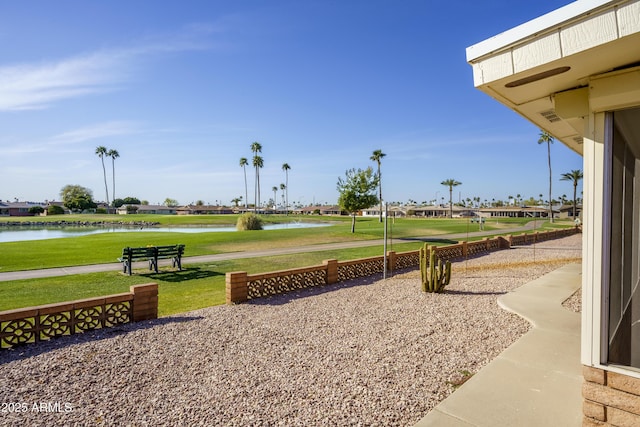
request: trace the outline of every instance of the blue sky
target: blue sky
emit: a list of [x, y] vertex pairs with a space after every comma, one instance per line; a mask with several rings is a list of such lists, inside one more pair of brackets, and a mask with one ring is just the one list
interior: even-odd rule
[[[183, 204], [195, 202], [230, 204], [233, 198], [245, 195], [241, 157], [251, 158], [250, 144], [255, 141], [262, 143], [261, 201], [274, 196], [271, 188], [285, 182], [282, 164], [289, 163], [289, 201], [305, 204], [337, 202], [336, 181], [350, 168], [375, 166], [369, 159], [375, 149], [383, 150], [383, 196], [388, 201], [426, 201], [446, 196], [447, 190], [440, 182], [451, 177], [461, 182], [454, 198], [504, 199], [517, 193], [526, 198], [548, 193], [547, 146], [537, 144], [539, 130], [516, 114], [473, 87], [471, 67], [466, 63], [465, 48], [571, 2], [567, 1], [466, 0], [450, 2], [424, 0], [166, 1], [60, 1], [0, 2], [0, 200], [25, 201], [59, 200], [61, 188], [71, 183], [92, 189], [96, 201], [106, 200], [102, 168], [94, 149], [99, 145], [119, 151], [120, 157], [115, 161], [116, 197], [135, 197], [159, 204], [169, 197]], [[582, 158], [559, 143], [552, 144], [553, 196], [572, 195], [572, 183], [559, 180], [560, 174], [582, 168]], [[253, 170], [248, 167], [249, 199], [253, 203]], [[111, 200], [111, 161], [106, 162]]]

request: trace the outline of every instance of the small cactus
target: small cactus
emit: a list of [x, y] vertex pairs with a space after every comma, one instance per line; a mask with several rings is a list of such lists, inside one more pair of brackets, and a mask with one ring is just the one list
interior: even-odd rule
[[451, 274], [451, 265], [450, 261], [447, 261], [443, 264], [439, 258], [436, 265], [436, 252], [435, 247], [430, 247], [425, 243], [424, 247], [420, 249], [420, 264], [422, 288], [422, 292], [442, 292], [449, 283]]

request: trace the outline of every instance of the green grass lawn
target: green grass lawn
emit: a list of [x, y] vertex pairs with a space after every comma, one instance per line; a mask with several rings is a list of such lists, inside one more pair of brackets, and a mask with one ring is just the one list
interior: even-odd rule
[[[21, 242], [0, 243], [0, 272], [114, 262], [125, 246], [162, 245], [180, 243], [186, 244], [186, 256], [200, 255], [359, 240], [381, 239], [384, 233], [383, 226], [376, 218], [358, 218], [355, 234], [350, 233], [350, 218], [328, 217], [265, 216], [270, 222], [320, 220], [333, 222], [330, 227], [239, 232], [177, 233], [152, 232], [138, 233], [118, 232], [59, 239]], [[250, 273], [259, 273], [320, 264], [325, 259], [349, 260], [382, 254], [382, 244], [371, 247], [315, 252], [197, 264], [184, 263], [182, 272], [166, 270], [156, 274], [141, 270], [130, 276], [118, 272], [98, 273], [48, 278], [0, 282], [0, 311], [4, 310], [118, 293], [127, 292], [130, 285], [154, 282], [159, 284], [159, 315], [164, 316], [224, 303], [225, 297], [225, 273], [232, 271], [246, 271]], [[478, 224], [472, 224], [466, 219], [412, 219], [389, 220], [388, 237], [436, 237], [443, 234], [478, 231]], [[157, 221], [164, 225], [219, 225], [229, 221], [228, 215], [177, 216], [139, 215], [136, 220]], [[521, 219], [488, 220], [483, 229], [497, 232], [524, 225], [528, 221]], [[413, 243], [394, 244], [386, 249], [399, 252], [417, 249], [424, 243], [417, 241]], [[84, 216], [79, 221], [96, 221], [113, 220], [114, 216]], [[553, 227], [571, 226], [571, 221], [554, 223]], [[548, 228], [551, 224], [540, 222], [538, 229]], [[64, 216], [67, 221], [77, 220]]]
[[[353, 259], [383, 255], [382, 245], [369, 247], [328, 251], [324, 251], [256, 258], [241, 259], [208, 263], [192, 264], [185, 263], [181, 272], [163, 266], [158, 274], [144, 270], [134, 270], [135, 274], [131, 276], [123, 274], [119, 271], [23, 280], [0, 282], [0, 311], [18, 308], [93, 297], [117, 293], [128, 292], [131, 285], [151, 283], [157, 283], [159, 287], [159, 315], [164, 316], [225, 303], [225, 273], [233, 271], [246, 271], [253, 274], [321, 264], [325, 259]], [[393, 250], [400, 252], [419, 249], [423, 242], [394, 245]]]
[[[186, 245], [186, 256], [223, 253], [360, 240], [381, 239], [384, 235], [383, 224], [379, 223], [377, 218], [358, 218], [355, 233], [350, 233], [350, 220], [344, 217], [294, 216], [264, 216], [267, 220], [273, 222], [321, 220], [333, 223], [330, 227], [235, 232], [184, 233], [150, 232], [138, 233], [125, 231], [58, 239], [0, 243], [0, 272], [116, 262], [125, 246], [139, 247], [150, 245], [167, 245], [180, 243]], [[478, 231], [478, 224], [471, 224], [468, 219], [412, 219], [389, 221], [388, 236], [397, 238], [435, 236], [440, 234]], [[207, 219], [210, 225], [219, 225], [230, 220], [229, 215], [210, 215], [188, 216], [166, 215], [140, 215], [141, 221], [157, 220], [163, 225], [203, 225]], [[488, 220], [483, 230], [499, 233], [506, 228], [520, 226], [528, 221], [521, 219]], [[106, 221], [105, 217], [112, 219], [121, 217], [101, 215], [64, 216], [66, 221]]]

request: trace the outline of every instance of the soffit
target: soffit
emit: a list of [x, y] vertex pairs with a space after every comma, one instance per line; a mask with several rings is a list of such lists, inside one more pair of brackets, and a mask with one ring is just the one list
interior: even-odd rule
[[[588, 85], [591, 77], [618, 69], [638, 65], [640, 59], [640, 0], [628, 1], [600, 2], [575, 2], [600, 4], [590, 13], [584, 13], [572, 20], [565, 20], [567, 13], [561, 14], [565, 21], [535, 34], [531, 34], [518, 41], [498, 48], [494, 43], [494, 50], [481, 57], [471, 57], [469, 61], [473, 67], [476, 87], [514, 110], [541, 128], [549, 132], [576, 152], [582, 153], [581, 138], [584, 127], [580, 118], [565, 120], [555, 115], [553, 94]], [[546, 21], [542, 17], [537, 20], [537, 29]], [[554, 70], [560, 73], [537, 79], [547, 74], [553, 74]], [[467, 53], [475, 50], [472, 46]], [[522, 35], [522, 28], [518, 34]]]

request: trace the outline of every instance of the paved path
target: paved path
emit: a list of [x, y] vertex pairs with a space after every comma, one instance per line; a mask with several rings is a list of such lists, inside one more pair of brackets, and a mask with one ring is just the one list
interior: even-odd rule
[[[252, 258], [300, 253], [374, 246], [382, 246], [384, 242], [382, 239], [370, 240], [291, 247], [277, 248], [255, 251], [235, 252], [187, 257], [183, 257], [183, 264], [212, 262], [224, 260]], [[0, 282], [5, 281], [51, 277], [99, 272], [116, 271], [123, 269], [120, 262], [112, 263], [52, 268], [37, 270], [28, 270], [0, 273]], [[439, 235], [424, 237], [393, 239], [387, 243], [391, 246], [396, 244], [419, 241], [460, 240], [475, 237], [494, 235], [498, 232], [502, 234], [513, 234], [533, 229], [533, 222], [521, 227], [510, 229]], [[144, 268], [147, 262], [134, 263], [134, 268]], [[170, 259], [165, 261], [170, 264]]]
[[499, 427], [582, 426], [582, 406], [581, 387], [583, 380], [580, 359], [580, 314], [565, 309], [561, 304], [581, 287], [581, 264], [569, 264], [498, 298], [498, 304], [504, 309], [520, 315], [532, 324], [532, 329], [503, 352], [425, 416], [415, 427], [447, 426], [452, 427]]

